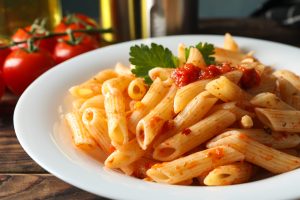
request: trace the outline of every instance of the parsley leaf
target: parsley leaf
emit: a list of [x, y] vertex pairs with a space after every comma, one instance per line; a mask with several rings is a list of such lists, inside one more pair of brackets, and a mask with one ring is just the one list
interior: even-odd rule
[[135, 68], [131, 70], [133, 74], [134, 74], [139, 77], [143, 77], [144, 78], [146, 83], [150, 85], [152, 81], [148, 75], [148, 72], [152, 69], [156, 67], [167, 68], [175, 68], [177, 67], [179, 62], [177, 57], [173, 55], [171, 51], [167, 48], [165, 48], [161, 45], [156, 44], [152, 42], [150, 47], [146, 45], [142, 44], [140, 46], [136, 45], [131, 47], [130, 50], [130, 56], [129, 60], [132, 65], [135, 65]]
[[[212, 55], [214, 54], [214, 45], [209, 43], [203, 43], [201, 42], [199, 43], [195, 46], [201, 53], [203, 57], [206, 64], [206, 65], [210, 65], [215, 63], [215, 59]], [[186, 59], [188, 58], [190, 49], [193, 46], [191, 46], [185, 49], [185, 53]]]

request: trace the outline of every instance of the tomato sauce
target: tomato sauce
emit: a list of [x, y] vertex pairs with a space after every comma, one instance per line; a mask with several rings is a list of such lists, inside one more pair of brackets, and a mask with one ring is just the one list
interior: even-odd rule
[[201, 70], [199, 67], [192, 65], [194, 64], [188, 63], [183, 66], [184, 67], [176, 68], [174, 71], [171, 76], [171, 77], [174, 81], [177, 86], [180, 87], [184, 86], [190, 83], [198, 80]]
[[242, 77], [240, 81], [240, 84], [243, 89], [249, 89], [253, 87], [258, 86], [260, 83], [260, 76], [254, 68], [249, 69], [249, 68], [242, 67], [234, 68], [228, 63], [224, 63], [216, 65], [211, 65], [207, 66], [204, 70], [190, 63], [187, 63], [182, 67], [175, 69], [171, 76], [175, 83], [178, 87], [181, 87], [193, 82], [198, 81], [196, 80], [212, 79], [234, 70], [234, 69], [239, 70], [241, 70], [243, 73]]
[[183, 130], [182, 133], [184, 135], [189, 135], [192, 131], [188, 128], [187, 128]]
[[240, 69], [243, 73], [242, 77], [240, 81], [241, 87], [244, 89], [248, 89], [259, 85], [260, 81], [260, 76], [254, 68], [248, 69], [250, 68], [241, 67]]

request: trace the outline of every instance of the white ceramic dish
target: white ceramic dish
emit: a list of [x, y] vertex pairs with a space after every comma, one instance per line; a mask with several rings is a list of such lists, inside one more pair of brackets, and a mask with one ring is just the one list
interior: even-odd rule
[[[114, 199], [135, 199], [139, 200], [168, 199], [176, 200], [183, 199], [251, 199], [289, 199], [300, 198], [300, 169], [259, 181], [232, 186], [220, 187], [199, 187], [166, 185], [147, 182], [126, 176], [114, 171], [102, 168], [102, 164], [80, 152], [72, 147], [70, 136], [61, 129], [56, 129], [56, 124], [59, 120], [59, 109], [63, 102], [69, 87], [84, 81], [100, 70], [112, 66], [117, 62], [128, 63], [129, 49], [133, 44], [148, 43], [154, 42], [162, 44], [175, 52], [178, 43], [182, 42], [188, 45], [193, 45], [200, 41], [213, 43], [219, 46], [223, 45], [223, 36], [203, 35], [186, 36], [174, 36], [128, 42], [99, 49], [82, 55], [61, 64], [50, 70], [39, 78], [23, 93], [16, 106], [14, 117], [14, 125], [17, 136], [23, 148], [38, 164], [51, 173], [61, 179], [77, 187], [95, 194]], [[254, 50], [256, 57], [266, 64], [279, 68], [286, 68], [300, 74], [300, 49], [282, 44], [260, 40], [239, 37], [235, 37], [240, 47], [247, 51]]]

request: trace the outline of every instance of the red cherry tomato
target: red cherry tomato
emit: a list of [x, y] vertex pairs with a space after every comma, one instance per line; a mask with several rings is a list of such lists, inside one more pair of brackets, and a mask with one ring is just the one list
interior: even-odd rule
[[4, 81], [3, 78], [3, 74], [0, 70], [0, 101], [4, 93], [5, 87]]
[[6, 58], [9, 54], [11, 51], [9, 48], [4, 48], [6, 49], [0, 49], [0, 70], [1, 72]]
[[[86, 29], [90, 27], [94, 28], [98, 28], [99, 26], [96, 21], [89, 17], [83, 14], [78, 13], [76, 14], [72, 14], [67, 16], [63, 18], [61, 22], [55, 27], [54, 32], [60, 33], [62, 32], [66, 32], [67, 29], [76, 30], [82, 29]], [[90, 34], [99, 42], [100, 40], [100, 38], [99, 34], [95, 33], [97, 34]], [[74, 35], [78, 36], [82, 34], [83, 33], [77, 33]]]
[[29, 52], [23, 49], [18, 49], [11, 52], [6, 59], [3, 69], [3, 73], [4, 81], [6, 85], [11, 91], [17, 95], [21, 95], [23, 92], [36, 78], [49, 69], [55, 65], [54, 61], [51, 55], [46, 50], [40, 49], [34, 52]]
[[54, 50], [54, 52], [53, 56], [57, 64], [69, 59], [80, 54], [84, 53], [97, 48], [99, 47], [98, 42], [92, 37], [88, 35], [81, 35], [82, 39], [78, 44], [72, 44], [69, 42], [68, 41], [58, 42]]
[[[35, 33], [31, 31], [31, 26], [30, 26], [23, 28], [19, 28], [14, 34], [12, 37], [12, 39], [14, 42], [18, 42], [23, 41], [29, 39], [34, 36], [43, 36], [46, 34], [39, 33]], [[52, 53], [56, 43], [56, 39], [53, 37], [45, 39], [35, 41], [35, 45], [40, 48], [44, 49]], [[25, 42], [24, 44], [19, 44], [18, 46], [14, 46], [10, 48], [13, 50], [17, 49], [23, 47], [23, 48], [27, 47], [27, 44]]]

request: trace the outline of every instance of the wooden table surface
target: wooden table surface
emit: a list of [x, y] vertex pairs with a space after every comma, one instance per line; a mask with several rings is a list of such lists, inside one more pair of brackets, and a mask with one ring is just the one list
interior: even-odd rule
[[[4, 200], [15, 200], [20, 199], [24, 200], [29, 199], [70, 199], [74, 200], [93, 199], [106, 199], [94, 195], [79, 189], [64, 182], [53, 176], [36, 164], [24, 151], [20, 145], [16, 137], [13, 126], [13, 111], [18, 98], [8, 93], [4, 97], [0, 103], [0, 199]], [[234, 35], [246, 36], [265, 39], [282, 42], [296, 46], [300, 46], [300, 29], [283, 27], [272, 21], [256, 19], [233, 20], [229, 19], [226, 20], [215, 19], [211, 20], [200, 20], [198, 26], [198, 33], [203, 34], [223, 34], [228, 31]]]

